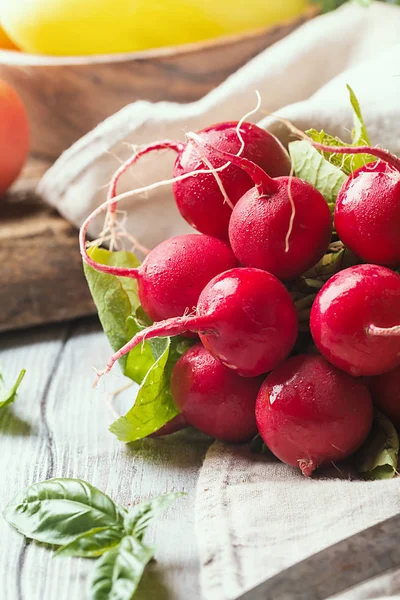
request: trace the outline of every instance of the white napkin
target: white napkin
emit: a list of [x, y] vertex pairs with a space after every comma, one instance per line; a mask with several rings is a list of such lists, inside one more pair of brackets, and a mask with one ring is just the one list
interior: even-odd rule
[[[199, 477], [195, 510], [197, 535], [201, 561], [201, 580], [203, 595], [206, 600], [228, 600], [285, 568], [338, 541], [400, 512], [400, 478], [372, 482], [352, 481], [336, 478], [334, 468], [327, 479], [306, 478], [298, 471], [281, 463], [270, 455], [252, 455], [247, 448], [230, 446], [215, 442], [208, 452]], [[356, 600], [377, 599], [384, 595], [400, 599], [400, 570], [362, 585], [335, 598], [342, 600]]]
[[[264, 108], [287, 118], [302, 129], [316, 127], [345, 138], [353, 125], [345, 83], [352, 86], [358, 96], [373, 143], [400, 154], [400, 8], [376, 2], [369, 9], [350, 3], [334, 12], [311, 21], [258, 56], [200, 101], [188, 105], [136, 102], [108, 119], [64, 153], [40, 182], [39, 193], [77, 226], [106, 196], [105, 186], [121, 160], [131, 155], [128, 144], [141, 144], [163, 138], [184, 139], [184, 131], [199, 129], [214, 122], [239, 118], [255, 105], [255, 88], [261, 92]], [[307, 480], [294, 470], [271, 459], [251, 457], [242, 449], [235, 449], [216, 443], [211, 447], [201, 471], [197, 496], [197, 527], [204, 598], [208, 600], [228, 600], [249, 586], [316, 551], [346, 536], [400, 511], [400, 479], [368, 483], [342, 480]], [[169, 187], [164, 188], [149, 196], [124, 201], [120, 208], [128, 211], [127, 227], [143, 244], [150, 247], [166, 237], [189, 230], [175, 208]], [[122, 178], [119, 191], [170, 177], [174, 155], [166, 151], [143, 159]], [[340, 599], [357, 600], [387, 596], [400, 598], [400, 573], [380, 578], [343, 595]], [[287, 142], [287, 129], [279, 122], [267, 116], [261, 123]], [[89, 231], [94, 236], [98, 234], [101, 222]]]
[[[312, 126], [345, 137], [351, 128], [351, 112], [345, 83], [351, 84], [359, 98], [373, 142], [396, 151], [400, 149], [400, 136], [395, 134], [399, 120], [400, 74], [400, 24], [400, 8], [375, 2], [369, 9], [349, 4], [334, 12], [312, 20], [256, 57], [200, 101], [185, 105], [163, 102], [154, 104], [142, 101], [129, 105], [102, 123], [67, 150], [45, 174], [38, 189], [43, 198], [78, 227], [87, 215], [106, 198], [106, 186], [121, 160], [125, 160], [132, 152], [131, 145], [167, 138], [184, 140], [184, 131], [195, 130], [219, 121], [238, 119], [256, 104], [255, 89], [260, 90], [264, 109], [288, 118], [301, 128]], [[169, 236], [188, 231], [188, 226], [178, 213], [169, 188], [165, 187], [147, 196], [124, 200], [120, 205], [121, 210], [128, 210], [127, 228], [143, 244], [150, 247]], [[171, 152], [157, 152], [140, 160], [120, 181], [119, 192], [159, 180], [170, 178], [175, 154]], [[283, 140], [287, 141], [287, 129], [270, 118], [263, 122]], [[98, 219], [88, 233], [97, 237], [103, 221]]]

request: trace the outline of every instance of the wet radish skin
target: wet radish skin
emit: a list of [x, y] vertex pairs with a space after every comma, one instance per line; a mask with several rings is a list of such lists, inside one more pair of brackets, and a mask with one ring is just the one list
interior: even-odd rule
[[155, 438], [173, 434], [189, 426], [189, 424], [182, 414], [178, 414], [172, 419], [168, 422], [163, 425], [160, 429], [153, 433], [148, 436], [150, 438]]
[[366, 262], [395, 267], [400, 264], [400, 172], [389, 164], [381, 162], [371, 163], [354, 171], [344, 183], [339, 192], [335, 207], [335, 228], [342, 242], [353, 252]]
[[[240, 263], [245, 266], [263, 269], [284, 280], [294, 279], [316, 264], [325, 253], [331, 240], [332, 230], [332, 217], [327, 203], [321, 193], [312, 186], [297, 178], [279, 177], [274, 180], [276, 191], [271, 194], [265, 193], [260, 196], [258, 190], [254, 187], [241, 198], [233, 210], [229, 226], [229, 237], [231, 246]], [[286, 247], [286, 238], [289, 228], [292, 210], [289, 199], [289, 188], [295, 208], [295, 213], [292, 230]]]
[[[173, 184], [173, 191], [178, 208], [181, 214], [190, 225], [201, 232], [228, 241], [228, 225], [232, 210], [224, 200], [213, 174], [200, 174]], [[290, 174], [291, 165], [287, 152], [279, 141], [273, 135], [253, 124], [245, 122], [241, 127], [241, 132], [245, 145], [242, 155], [256, 163], [273, 177]], [[214, 146], [235, 154], [240, 150], [240, 143], [236, 131], [237, 122], [227, 122], [214, 125], [203, 130], [198, 134]], [[250, 176], [237, 166], [229, 165], [219, 176], [233, 206], [254, 185]], [[180, 176], [191, 171], [208, 168], [202, 161], [198, 151], [190, 141], [184, 150], [177, 158], [174, 166], [173, 177]], [[227, 161], [205, 152], [213, 168], [222, 166]]]
[[258, 269], [246, 268], [238, 268], [218, 275], [209, 283], [201, 293], [197, 307], [199, 317], [209, 315], [210, 326], [204, 331], [200, 331], [200, 339], [209, 352], [224, 364], [244, 377], [254, 377], [269, 371], [285, 359], [291, 351], [297, 339], [298, 327], [297, 314], [290, 294], [279, 280], [269, 273]]
[[138, 270], [138, 285], [139, 297], [144, 310], [154, 322], [172, 317], [181, 316], [187, 311], [192, 311], [196, 307], [199, 296], [206, 284], [216, 275], [237, 266], [237, 261], [229, 246], [220, 240], [210, 236], [195, 234], [188, 234], [171, 238], [162, 242], [150, 252]]
[[238, 443], [248, 441], [256, 434], [255, 405], [257, 395], [262, 382], [262, 378], [243, 378], [211, 356], [209, 352], [200, 344], [196, 344], [183, 355], [176, 364], [172, 372], [171, 383], [172, 396], [186, 421], [203, 433], [230, 443]]
[[385, 328], [400, 325], [400, 276], [393, 271], [382, 266], [365, 264], [350, 267], [341, 271], [328, 280], [317, 295], [311, 310], [310, 323], [311, 333], [315, 343], [321, 353], [332, 364], [354, 376], [366, 376], [382, 374], [396, 367], [400, 362], [400, 335], [388, 336], [376, 336], [368, 332], [369, 324]]
[[304, 475], [308, 476], [319, 466], [342, 460], [357, 450], [366, 438], [372, 425], [373, 411], [371, 398], [368, 389], [363, 383], [334, 367], [321, 356], [300, 355], [288, 359], [268, 375], [259, 392], [256, 404], [256, 419], [259, 432], [266, 445], [280, 460], [292, 466], [301, 468]]
[[368, 386], [373, 400], [381, 412], [388, 417], [396, 428], [400, 430], [400, 366], [399, 366], [392, 370], [379, 376], [369, 378]]

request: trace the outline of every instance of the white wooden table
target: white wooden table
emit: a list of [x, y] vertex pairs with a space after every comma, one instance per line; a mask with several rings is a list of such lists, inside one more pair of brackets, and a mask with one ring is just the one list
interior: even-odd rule
[[[0, 337], [0, 368], [7, 382], [12, 383], [22, 367], [27, 369], [16, 403], [0, 412], [0, 490], [1, 508], [18, 492], [32, 483], [57, 476], [78, 477], [87, 480], [109, 494], [113, 499], [126, 506], [144, 498], [174, 490], [185, 490], [189, 495], [178, 500], [149, 530], [147, 541], [156, 547], [156, 561], [152, 563], [140, 586], [136, 597], [140, 600], [177, 600], [200, 597], [193, 507], [196, 480], [208, 443], [181, 433], [169, 438], [147, 440], [127, 446], [121, 443], [107, 430], [114, 418], [105, 400], [107, 394], [125, 383], [117, 368], [96, 391], [92, 390], [93, 366], [103, 367], [110, 352], [108, 343], [95, 318], [75, 322], [5, 334]], [[28, 543], [1, 518], [0, 523], [0, 600], [84, 600], [86, 576], [94, 564], [90, 559], [52, 558], [52, 551], [33, 542]]]

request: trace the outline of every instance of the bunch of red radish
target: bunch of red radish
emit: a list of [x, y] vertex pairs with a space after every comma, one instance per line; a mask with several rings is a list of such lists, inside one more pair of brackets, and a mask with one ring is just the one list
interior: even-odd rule
[[179, 212], [199, 233], [175, 237], [161, 243], [149, 253], [138, 269], [105, 266], [90, 259], [85, 248], [85, 233], [93, 214], [81, 229], [81, 248], [84, 260], [98, 271], [136, 279], [142, 308], [154, 322], [113, 355], [103, 373], [108, 372], [118, 359], [145, 340], [156, 337], [198, 334], [200, 339], [175, 363], [170, 384], [173, 398], [181, 413], [178, 425], [183, 421], [218, 439], [230, 442], [248, 442], [258, 431], [269, 449], [282, 461], [300, 468], [306, 476], [319, 466], [344, 459], [358, 449], [368, 435], [373, 419], [372, 398], [395, 423], [400, 426], [400, 276], [393, 270], [400, 265], [400, 160], [386, 151], [368, 147], [327, 147], [314, 143], [320, 150], [347, 153], [368, 153], [380, 159], [352, 173], [340, 191], [335, 207], [334, 226], [340, 241], [364, 263], [339, 271], [322, 286], [311, 308], [310, 331], [319, 354], [299, 354], [295, 346], [298, 335], [298, 317], [289, 284], [319, 262], [332, 240], [332, 215], [322, 194], [308, 183], [292, 175], [289, 157], [277, 138], [249, 122], [219, 124], [188, 136], [188, 143], [162, 142], [143, 148], [115, 174], [106, 206], [112, 216], [115, 209], [114, 199], [119, 176], [144, 153], [168, 147], [176, 152], [173, 189]]

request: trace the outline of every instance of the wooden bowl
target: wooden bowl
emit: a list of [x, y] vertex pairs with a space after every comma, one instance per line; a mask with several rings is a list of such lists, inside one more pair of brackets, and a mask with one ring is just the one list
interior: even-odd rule
[[103, 120], [126, 105], [138, 99], [145, 99], [153, 101], [166, 100], [184, 102], [197, 100], [223, 81], [228, 76], [264, 49], [281, 39], [317, 13], [311, 8], [298, 18], [268, 29], [194, 44], [133, 53], [78, 57], [52, 57], [31, 55], [13, 51], [0, 51], [0, 78], [9, 82], [19, 93], [24, 101], [30, 116], [32, 132], [32, 154], [51, 163], [69, 146]]

